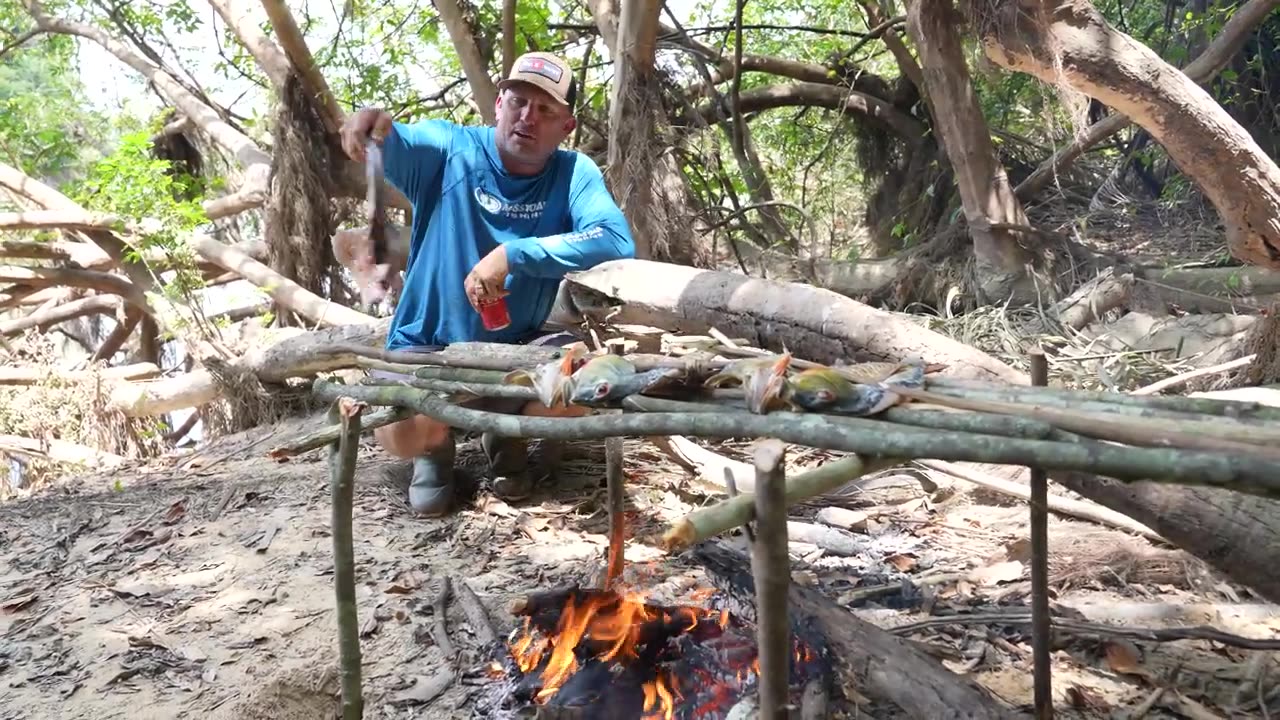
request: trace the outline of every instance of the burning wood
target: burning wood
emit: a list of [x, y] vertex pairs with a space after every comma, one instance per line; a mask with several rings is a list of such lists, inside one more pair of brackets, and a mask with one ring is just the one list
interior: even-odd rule
[[[526, 619], [507, 644], [518, 672], [504, 672], [495, 664], [492, 669], [498, 682], [478, 708], [488, 717], [513, 718], [532, 707], [547, 717], [583, 717], [633, 720], [726, 719], [739, 703], [755, 703], [759, 668], [754, 629], [722, 607], [668, 606], [650, 603], [638, 593], [572, 587], [535, 593], [511, 603], [510, 612]], [[800, 706], [806, 685], [830, 673], [818, 640], [799, 634], [792, 643], [791, 701]]]

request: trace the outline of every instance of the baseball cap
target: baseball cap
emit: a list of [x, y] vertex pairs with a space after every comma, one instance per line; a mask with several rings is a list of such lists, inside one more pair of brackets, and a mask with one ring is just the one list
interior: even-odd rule
[[526, 82], [541, 88], [562, 104], [572, 108], [576, 97], [576, 80], [568, 63], [554, 54], [542, 52], [528, 52], [517, 58], [508, 77], [500, 81], [496, 86], [501, 90], [516, 82]]

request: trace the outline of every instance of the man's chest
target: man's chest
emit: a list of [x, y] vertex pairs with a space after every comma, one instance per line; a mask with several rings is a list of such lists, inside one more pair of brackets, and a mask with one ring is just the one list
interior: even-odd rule
[[446, 169], [440, 208], [482, 235], [488, 234], [496, 244], [515, 237], [543, 236], [573, 230], [569, 207], [567, 183], [562, 182], [554, 173], [531, 179], [499, 177], [485, 167], [467, 163], [457, 163]]

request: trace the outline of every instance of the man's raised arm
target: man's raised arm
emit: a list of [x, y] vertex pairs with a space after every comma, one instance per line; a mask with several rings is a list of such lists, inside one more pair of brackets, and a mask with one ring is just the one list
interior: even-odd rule
[[570, 191], [570, 211], [574, 228], [566, 233], [542, 237], [521, 238], [504, 243], [509, 272], [513, 275], [524, 275], [548, 278], [562, 278], [566, 273], [585, 270], [608, 260], [634, 258], [635, 245], [626, 219], [607, 189], [599, 169], [586, 155], [578, 155]]

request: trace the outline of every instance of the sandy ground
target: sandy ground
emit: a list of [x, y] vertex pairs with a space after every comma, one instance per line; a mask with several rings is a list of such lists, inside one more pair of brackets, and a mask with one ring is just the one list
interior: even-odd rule
[[[265, 458], [265, 450], [319, 421], [313, 418], [222, 439], [194, 456], [167, 458], [111, 475], [85, 475], [0, 505], [0, 719], [201, 718], [271, 720], [334, 718], [338, 685], [327, 461], [322, 450], [280, 464]], [[514, 626], [506, 601], [533, 590], [586, 581], [599, 568], [607, 542], [601, 446], [579, 443], [570, 447], [558, 483], [515, 507], [493, 499], [480, 483], [451, 518], [421, 521], [406, 513], [403, 472], [372, 446], [363, 447], [357, 479], [354, 531], [367, 718], [468, 718], [483, 677], [463, 672], [447, 690], [426, 704], [415, 693], [447, 660], [434, 633], [432, 599], [440, 577], [466, 581], [503, 631]], [[850, 534], [864, 550], [846, 557], [799, 543], [792, 547], [795, 580], [816, 585], [863, 617], [889, 628], [935, 615], [1025, 607], [1027, 587], [1025, 507], [1003, 499], [975, 494], [966, 486], [928, 486], [900, 477], [843, 493], [842, 506], [873, 510], [868, 526]], [[1261, 717], [1257, 699], [1276, 695], [1272, 654], [1195, 640], [1159, 643], [1066, 632], [1056, 635], [1054, 689], [1060, 717], [1202, 717]], [[1280, 612], [1225, 584], [1183, 553], [1083, 522], [1051, 519], [1055, 607], [1068, 615], [1135, 626], [1211, 625], [1252, 637], [1274, 637]], [[1031, 701], [1030, 642], [1025, 625], [955, 624], [913, 631], [910, 636], [954, 671], [971, 673], [1001, 699], [1026, 710]], [[650, 446], [634, 440], [627, 443], [628, 519], [633, 536], [653, 533], [696, 506], [718, 499]], [[628, 547], [629, 580], [669, 602], [706, 584], [692, 564], [634, 542]], [[448, 641], [461, 651], [464, 671], [478, 644], [460, 608], [452, 604], [447, 613]], [[477, 442], [459, 445], [468, 478], [482, 474]], [[837, 717], [889, 717], [890, 713], [843, 703]], [[866, 588], [904, 582], [911, 589], [868, 594]], [[822, 457], [795, 451], [796, 463], [817, 463]], [[796, 507], [795, 519], [808, 520], [816, 508]]]

